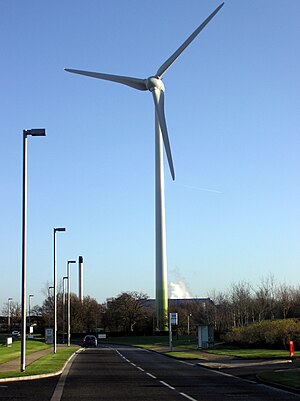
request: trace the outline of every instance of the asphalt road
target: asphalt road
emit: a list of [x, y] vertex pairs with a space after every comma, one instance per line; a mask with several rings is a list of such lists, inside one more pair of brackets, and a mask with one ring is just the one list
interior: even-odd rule
[[56, 378], [19, 382], [1, 383], [0, 390], [0, 400], [53, 401], [77, 401], [98, 400], [121, 401], [182, 401], [186, 400], [209, 401], [224, 401], [228, 400], [239, 401], [296, 401], [300, 400], [300, 396], [226, 374], [197, 366], [192, 363], [186, 363], [155, 353], [146, 350], [128, 347], [114, 346], [105, 348], [87, 349], [76, 356], [73, 362], [60, 378]]

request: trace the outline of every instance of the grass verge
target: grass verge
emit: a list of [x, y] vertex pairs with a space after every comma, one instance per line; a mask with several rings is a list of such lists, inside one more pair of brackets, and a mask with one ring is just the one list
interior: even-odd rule
[[[240, 358], [245, 359], [259, 359], [282, 358], [289, 358], [289, 350], [283, 350], [261, 349], [254, 349], [232, 348], [227, 348], [223, 347], [225, 348], [220, 348], [210, 349], [206, 351], [213, 354], [231, 356]], [[295, 355], [300, 357], [300, 352], [296, 352]]]
[[[7, 347], [3, 345], [0, 346], [0, 364], [17, 358], [20, 357], [21, 347], [21, 341], [19, 340], [15, 340], [12, 345], [13, 346]], [[50, 345], [44, 343], [44, 342], [33, 340], [27, 340], [26, 343], [26, 355], [51, 347]]]
[[[210, 348], [206, 350], [198, 350], [197, 347], [196, 338], [192, 337], [184, 336], [185, 337], [173, 338], [173, 346], [175, 349], [173, 353], [167, 352], [170, 355], [180, 358], [184, 358], [183, 350], [187, 356], [190, 352], [190, 358], [197, 359], [197, 354], [199, 353], [198, 359], [203, 359], [203, 354], [206, 353], [229, 356], [245, 359], [259, 359], [282, 358], [289, 358], [289, 350], [257, 349], [249, 349], [233, 347], [219, 346], [214, 348]], [[167, 336], [145, 336], [143, 337], [114, 337], [99, 341], [99, 342], [138, 346], [150, 349], [156, 349], [162, 347], [169, 347], [169, 340]], [[300, 357], [300, 350], [294, 353], [296, 357]]]
[[171, 352], [166, 352], [165, 355], [166, 355], [180, 359], [196, 359], [203, 360], [208, 358], [203, 357], [203, 354], [200, 354], [181, 351], [173, 351]]
[[259, 373], [257, 376], [260, 379], [267, 382], [286, 386], [291, 387], [298, 389], [300, 389], [300, 371], [298, 370], [290, 370], [284, 371], [280, 370], [282, 371], [267, 371]]
[[33, 362], [27, 366], [25, 372], [16, 371], [8, 372], [0, 372], [0, 378], [7, 378], [20, 377], [34, 375], [44, 374], [57, 372], [57, 371], [61, 370], [65, 363], [68, 359], [75, 351], [80, 348], [77, 346], [72, 346], [70, 347], [62, 348], [58, 348], [56, 354], [50, 353], [44, 356]]

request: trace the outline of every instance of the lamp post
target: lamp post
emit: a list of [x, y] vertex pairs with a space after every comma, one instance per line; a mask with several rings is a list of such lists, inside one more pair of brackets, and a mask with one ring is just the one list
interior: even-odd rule
[[30, 303], [30, 299], [35, 296], [32, 294], [31, 293], [28, 297], [29, 304], [28, 313], [29, 311], [28, 316], [28, 334], [31, 334], [30, 331], [31, 324], [30, 319], [31, 312]]
[[70, 264], [75, 263], [77, 262], [73, 260], [67, 262], [67, 269], [68, 285], [68, 289], [67, 308], [67, 318], [68, 334], [67, 345], [70, 346], [71, 335], [71, 331], [70, 314], [70, 300], [71, 302], [70, 293]]
[[22, 287], [21, 310], [21, 355], [20, 368], [21, 372], [25, 371], [26, 361], [26, 277], [26, 262], [27, 240], [27, 136], [46, 136], [46, 132], [45, 129], [32, 129], [28, 130], [23, 130], [23, 166], [22, 199]]
[[68, 278], [69, 277], [65, 276], [63, 278], [63, 291], [62, 308], [62, 316], [63, 332], [63, 345], [65, 342], [65, 280], [68, 280]]
[[54, 228], [54, 262], [53, 260], [54, 266], [54, 278], [53, 282], [54, 290], [54, 331], [53, 348], [53, 352], [56, 353], [57, 347], [57, 286], [56, 281], [57, 276], [56, 267], [56, 232], [65, 232], [67, 228], [61, 227], [57, 227], [59, 228]]
[[50, 300], [50, 289], [54, 289], [54, 286], [49, 286], [48, 289], [48, 295], [49, 303], [48, 315], [49, 317], [48, 326], [50, 329], [50, 319], [51, 315]]
[[10, 333], [11, 329], [11, 325], [10, 321], [11, 317], [10, 308], [10, 302], [14, 299], [10, 297], [8, 299], [8, 334]]
[[190, 312], [188, 315], [188, 326], [187, 331], [188, 329], [188, 335], [190, 335], [190, 318], [192, 315]]

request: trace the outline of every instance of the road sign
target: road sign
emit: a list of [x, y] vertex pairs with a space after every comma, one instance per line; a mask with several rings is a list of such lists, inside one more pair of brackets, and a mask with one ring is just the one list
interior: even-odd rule
[[170, 313], [170, 319], [171, 325], [178, 325], [178, 313]]

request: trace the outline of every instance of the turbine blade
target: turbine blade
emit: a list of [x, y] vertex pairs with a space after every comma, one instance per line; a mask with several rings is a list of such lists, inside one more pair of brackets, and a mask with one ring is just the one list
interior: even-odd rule
[[120, 76], [108, 74], [93, 72], [85, 71], [81, 70], [69, 69], [66, 68], [65, 71], [73, 73], [87, 76], [96, 78], [115, 82], [123, 84], [139, 90], [147, 90], [145, 80], [143, 79], [136, 78], [124, 76]]
[[170, 145], [169, 141], [167, 128], [164, 110], [164, 93], [163, 91], [159, 91], [159, 89], [153, 89], [152, 92], [156, 111], [161, 131], [163, 139], [165, 149], [171, 174], [171, 175], [174, 181], [175, 179], [175, 175]]
[[174, 62], [180, 55], [185, 49], [196, 37], [210, 21], [224, 5], [224, 2], [216, 8], [214, 12], [212, 12], [206, 20], [194, 31], [178, 49], [174, 52], [158, 70], [156, 74], [158, 77], [162, 77], [162, 76], [166, 71]]

